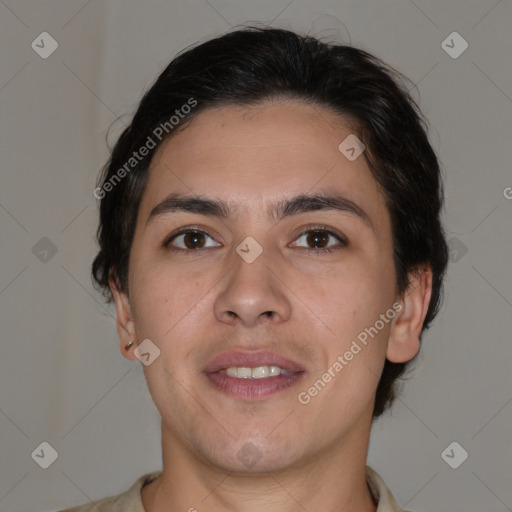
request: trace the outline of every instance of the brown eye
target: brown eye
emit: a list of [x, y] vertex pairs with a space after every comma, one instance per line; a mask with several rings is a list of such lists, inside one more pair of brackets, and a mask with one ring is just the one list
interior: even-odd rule
[[172, 236], [164, 245], [167, 247], [172, 246], [178, 250], [190, 251], [203, 249], [207, 247], [212, 247], [217, 246], [214, 244], [206, 245], [207, 239], [213, 240], [208, 234], [203, 231], [197, 230], [186, 230], [188, 231], [183, 231]]
[[310, 244], [317, 246], [320, 246], [320, 248], [324, 248], [328, 243], [329, 235], [324, 232], [320, 231], [310, 231], [306, 238], [307, 243]]
[[[341, 246], [346, 246], [347, 244], [346, 240], [332, 231], [322, 228], [314, 228], [302, 233], [302, 234], [293, 245], [301, 247], [300, 246], [301, 241], [306, 243], [306, 248], [318, 252], [322, 251], [329, 252], [334, 248], [338, 248]], [[330, 240], [335, 239], [333, 244]], [[335, 243], [337, 239], [338, 243]]]

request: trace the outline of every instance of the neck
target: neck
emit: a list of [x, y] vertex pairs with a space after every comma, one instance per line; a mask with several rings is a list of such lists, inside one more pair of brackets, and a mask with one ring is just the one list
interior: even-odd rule
[[284, 469], [247, 474], [240, 474], [220, 469], [200, 459], [192, 452], [187, 450], [162, 423], [163, 470], [159, 478], [143, 488], [141, 494], [145, 512], [162, 512], [170, 510], [224, 512], [259, 512], [263, 509], [267, 512], [295, 512], [299, 510], [323, 510], [331, 512], [375, 512], [376, 506], [366, 483], [365, 469], [370, 429], [353, 429], [356, 434], [334, 446], [329, 446], [306, 461]]

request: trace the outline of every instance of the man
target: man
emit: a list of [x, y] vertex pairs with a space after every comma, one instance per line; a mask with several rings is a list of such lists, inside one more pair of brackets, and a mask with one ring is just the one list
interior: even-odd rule
[[94, 194], [101, 199], [98, 255], [93, 263], [93, 277], [115, 303], [121, 352], [129, 359], [142, 361], [149, 390], [162, 419], [163, 469], [140, 477], [127, 492], [67, 511], [210, 511], [267, 511], [396, 512], [401, 510], [381, 477], [366, 464], [371, 423], [392, 405], [395, 381], [419, 352], [422, 333], [438, 313], [448, 252], [440, 219], [443, 197], [439, 165], [427, 138], [424, 118], [392, 68], [360, 49], [328, 44], [284, 30], [248, 28], [208, 41], [174, 58], [143, 98], [130, 126], [121, 134]]

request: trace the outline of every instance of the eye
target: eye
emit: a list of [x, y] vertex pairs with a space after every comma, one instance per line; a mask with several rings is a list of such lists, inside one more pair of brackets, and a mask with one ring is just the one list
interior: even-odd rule
[[[304, 242], [308, 244], [314, 245], [318, 247], [306, 247], [307, 250], [315, 252], [332, 252], [332, 250], [337, 250], [347, 245], [346, 239], [342, 236], [323, 226], [313, 226], [303, 233], [292, 246], [297, 246], [297, 243]], [[338, 244], [334, 243], [329, 245], [329, 238], [334, 238], [338, 240]]]
[[167, 249], [170, 245], [172, 250], [189, 252], [197, 250], [201, 250], [210, 247], [220, 246], [220, 244], [215, 245], [216, 242], [208, 244], [204, 241], [207, 239], [214, 240], [205, 231], [198, 229], [187, 227], [189, 228], [183, 228], [178, 232], [173, 234], [164, 241], [162, 245]]
[[[205, 249], [209, 247], [220, 247], [221, 245], [214, 241], [212, 237], [206, 232], [200, 229], [194, 227], [188, 226], [169, 236], [162, 244], [163, 247], [179, 252], [184, 252], [188, 253]], [[348, 243], [342, 235], [335, 232], [324, 226], [312, 226], [306, 231], [302, 232], [298, 239], [291, 245], [300, 247], [300, 243], [305, 243], [309, 245], [313, 245], [316, 247], [304, 247], [307, 251], [311, 251], [316, 253], [323, 252], [328, 253], [346, 246]], [[329, 239], [338, 241], [330, 244]], [[209, 244], [208, 239], [211, 241]]]

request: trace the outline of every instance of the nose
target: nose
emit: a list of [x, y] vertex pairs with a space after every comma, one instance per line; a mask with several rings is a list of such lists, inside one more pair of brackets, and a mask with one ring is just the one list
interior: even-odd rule
[[245, 327], [250, 327], [258, 324], [271, 322], [277, 324], [287, 321], [290, 317], [291, 313], [290, 291], [282, 277], [278, 277], [279, 272], [276, 266], [273, 268], [264, 251], [254, 262], [248, 263], [236, 254], [228, 275], [222, 282], [220, 290], [216, 298], [214, 308], [215, 316], [219, 321], [233, 325], [239, 324]]

